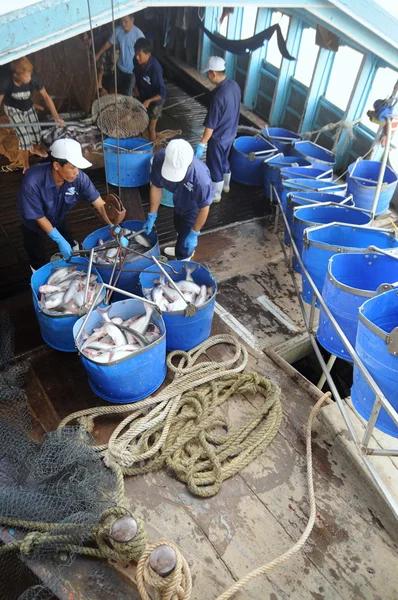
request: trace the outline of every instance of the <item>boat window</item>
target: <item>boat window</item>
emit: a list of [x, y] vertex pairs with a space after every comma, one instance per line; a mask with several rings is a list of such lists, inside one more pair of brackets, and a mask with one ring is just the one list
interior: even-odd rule
[[[274, 34], [268, 44], [266, 56], [266, 61], [274, 66], [279, 69], [282, 61], [282, 57], [278, 48], [277, 42], [277, 38], [276, 34]], [[278, 11], [274, 11], [272, 17], [271, 25], [279, 23], [282, 33], [283, 37], [286, 39], [290, 21], [290, 17]]]
[[327, 100], [339, 108], [344, 111], [346, 108], [357, 77], [358, 72], [363, 58], [363, 54], [348, 46], [341, 46], [335, 56], [325, 96]]
[[254, 35], [257, 18], [258, 6], [251, 5], [244, 7], [242, 25], [241, 33], [240, 38], [245, 39], [252, 37]]
[[219, 31], [220, 35], [227, 37], [227, 33], [229, 20], [229, 15], [226, 16], [221, 25], [219, 22], [222, 13], [222, 9], [219, 9], [218, 21]]
[[318, 48], [315, 44], [316, 34], [316, 30], [313, 28], [304, 28], [301, 39], [300, 46], [295, 69], [294, 78], [305, 86], [309, 87], [312, 77], [318, 52]]
[[377, 131], [379, 125], [371, 122], [367, 114], [367, 110], [373, 110], [373, 104], [375, 100], [388, 98], [392, 93], [394, 87], [398, 80], [398, 72], [390, 68], [378, 68], [366, 105], [361, 121], [363, 125], [373, 131]]

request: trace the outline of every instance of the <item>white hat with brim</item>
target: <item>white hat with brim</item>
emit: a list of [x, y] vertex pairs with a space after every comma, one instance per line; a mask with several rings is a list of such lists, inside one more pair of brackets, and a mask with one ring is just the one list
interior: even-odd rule
[[81, 145], [77, 141], [70, 139], [59, 139], [54, 142], [50, 148], [51, 154], [53, 158], [65, 160], [74, 166], [80, 169], [84, 169], [93, 165], [86, 159], [82, 155]]
[[194, 152], [192, 146], [187, 141], [180, 139], [170, 141], [166, 148], [164, 161], [161, 170], [161, 174], [163, 178], [171, 182], [180, 182], [185, 178], [187, 171], [194, 158]]
[[200, 72], [205, 73], [211, 70], [212, 71], [220, 72], [225, 71], [226, 65], [225, 61], [222, 57], [216, 56], [212, 56], [208, 58], [208, 60], [206, 66], [206, 67]]

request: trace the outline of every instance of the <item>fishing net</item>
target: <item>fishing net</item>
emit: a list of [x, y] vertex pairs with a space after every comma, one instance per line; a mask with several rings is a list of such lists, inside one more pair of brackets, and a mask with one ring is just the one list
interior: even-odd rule
[[93, 102], [92, 109], [92, 117], [94, 121], [104, 134], [110, 137], [124, 139], [142, 135], [149, 125], [149, 120], [147, 112], [141, 103], [136, 98], [120, 95], [116, 95], [112, 94], [101, 97]]
[[92, 437], [80, 427], [70, 427], [47, 433], [39, 440], [35, 439], [30, 410], [23, 387], [29, 368], [28, 364], [14, 361], [14, 332], [8, 315], [0, 311], [0, 580], [1, 600], [47, 600], [54, 597], [47, 588], [51, 587], [47, 579], [44, 586], [33, 573], [41, 573], [44, 567], [54, 580], [65, 580], [65, 572], [84, 546], [90, 556], [108, 559], [113, 550], [105, 544], [108, 517], [115, 521], [115, 510], [125, 514], [127, 510], [121, 506], [121, 492], [114, 471], [106, 467], [99, 453], [94, 449]]

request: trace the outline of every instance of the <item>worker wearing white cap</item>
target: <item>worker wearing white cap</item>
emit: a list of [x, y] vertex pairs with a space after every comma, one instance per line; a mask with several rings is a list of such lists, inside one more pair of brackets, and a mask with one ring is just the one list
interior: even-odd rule
[[205, 129], [200, 142], [195, 150], [195, 156], [201, 159], [207, 146], [206, 163], [210, 171], [215, 191], [214, 202], [220, 202], [222, 192], [229, 192], [231, 173], [228, 159], [231, 148], [237, 133], [240, 112], [241, 90], [237, 83], [226, 78], [225, 71], [225, 60], [217, 56], [213, 56], [208, 59], [205, 69], [201, 72], [207, 73], [209, 81], [217, 86], [211, 93], [209, 106], [206, 118], [204, 122]]
[[178, 235], [174, 254], [178, 260], [185, 260], [191, 257], [197, 245], [200, 232], [207, 219], [214, 192], [209, 171], [205, 165], [195, 157], [192, 146], [186, 140], [179, 139], [170, 141], [165, 150], [159, 151], [154, 158], [150, 178], [151, 183], [150, 194], [150, 211], [144, 225], [147, 235], [151, 232], [157, 217], [157, 213], [162, 197], [163, 188], [174, 194], [174, 225]]
[[65, 216], [77, 203], [80, 197], [94, 206], [98, 211], [105, 222], [111, 224], [105, 212], [105, 203], [87, 175], [80, 170], [91, 166], [90, 162], [83, 157], [80, 144], [76, 141], [71, 139], [59, 139], [53, 143], [50, 149], [51, 153], [51, 162], [42, 163], [32, 167], [25, 173], [18, 195], [17, 205], [21, 221], [25, 249], [28, 255], [32, 270], [36, 270], [47, 262], [44, 244], [45, 233], [56, 243], [62, 256], [67, 260], [71, 257], [72, 247], [75, 243], [68, 231], [65, 221]]

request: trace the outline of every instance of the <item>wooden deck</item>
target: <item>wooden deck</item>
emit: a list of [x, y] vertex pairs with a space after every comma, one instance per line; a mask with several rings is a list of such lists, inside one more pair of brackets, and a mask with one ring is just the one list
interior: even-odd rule
[[[315, 400], [298, 383], [297, 378], [291, 378], [262, 352], [262, 348], [291, 339], [295, 334], [281, 321], [281, 314], [290, 320], [300, 333], [302, 326], [289, 280], [283, 276], [282, 258], [270, 221], [255, 220], [203, 235], [195, 258], [209, 266], [219, 283], [218, 306], [213, 325], [213, 333], [228, 332], [245, 337], [250, 357], [248, 368], [276, 381], [281, 387], [284, 418], [278, 435], [266, 451], [239, 474], [224, 483], [218, 496], [206, 499], [195, 498], [165, 470], [126, 479], [126, 490], [135, 514], [144, 520], [151, 542], [166, 537], [179, 545], [190, 565], [193, 576], [193, 600], [212, 600], [237, 579], [288, 549], [300, 536], [308, 518], [308, 504], [304, 439], [306, 421]], [[258, 579], [237, 595], [237, 599], [265, 600], [395, 600], [398, 596], [398, 586], [393, 574], [398, 554], [396, 545], [376, 517], [372, 506], [363, 498], [357, 474], [333, 452], [334, 439], [318, 420], [315, 425], [313, 450], [317, 517], [315, 528], [305, 548], [285, 565]], [[103, 404], [89, 387], [77, 355], [60, 353], [42, 346], [28, 294], [0, 304], [9, 310], [17, 329], [17, 352], [31, 351], [31, 370], [26, 389], [35, 417], [35, 432], [37, 437], [55, 428], [61, 419], [73, 411]], [[138, 594], [116, 575], [113, 568], [97, 561], [78, 558], [62, 585], [79, 600], [138, 599]], [[237, 423], [256, 410], [256, 402], [246, 402], [238, 399], [231, 402], [227, 410], [228, 418]], [[265, 295], [278, 310], [265, 310], [257, 298]], [[99, 424], [94, 433], [101, 442], [110, 430]], [[209, 351], [209, 357], [219, 361], [227, 350]]]

